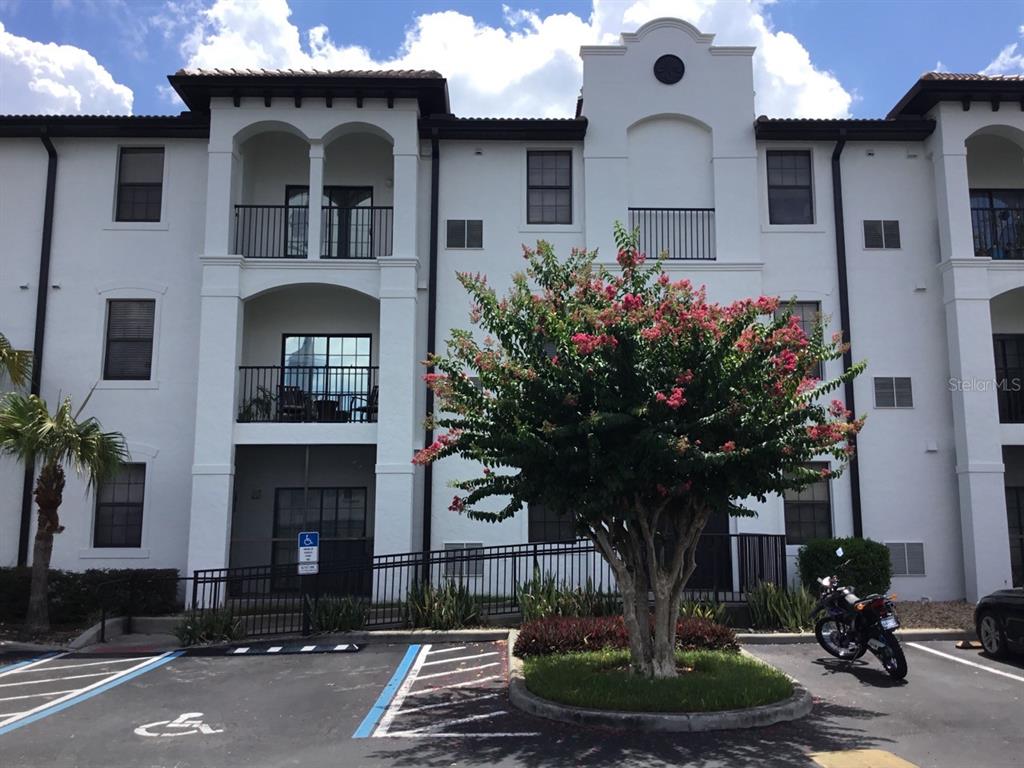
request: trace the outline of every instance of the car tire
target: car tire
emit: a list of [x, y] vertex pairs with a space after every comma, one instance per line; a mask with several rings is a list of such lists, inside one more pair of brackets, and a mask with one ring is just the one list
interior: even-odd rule
[[979, 615], [977, 626], [977, 634], [985, 652], [994, 658], [1002, 658], [1006, 656], [1008, 651], [1006, 635], [998, 615], [990, 610]]

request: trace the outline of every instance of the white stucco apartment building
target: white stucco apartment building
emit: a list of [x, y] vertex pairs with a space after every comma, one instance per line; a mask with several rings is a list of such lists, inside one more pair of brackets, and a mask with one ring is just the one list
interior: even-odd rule
[[[769, 293], [793, 300], [809, 323], [822, 312], [829, 333], [842, 329], [869, 370], [843, 396], [867, 421], [854, 471], [789, 499], [770, 498], [756, 518], [718, 522], [717, 532], [785, 535], [790, 564], [800, 542], [822, 535], [864, 535], [891, 545], [901, 597], [971, 598], [1024, 579], [1024, 395], [1014, 389], [1024, 366], [1024, 80], [941, 74], [924, 75], [884, 119], [776, 120], [755, 116], [751, 48], [719, 46], [687, 23], [661, 18], [622, 38], [620, 45], [582, 48], [583, 86], [574, 119], [482, 119], [453, 117], [444, 77], [434, 72], [182, 72], [169, 78], [189, 110], [174, 117], [0, 116], [0, 329], [18, 346], [42, 351], [36, 385], [50, 402], [67, 392], [80, 400], [96, 385], [87, 412], [126, 436], [133, 464], [94, 495], [70, 479], [52, 561], [57, 568], [170, 567], [185, 571], [294, 561], [295, 532], [315, 523], [323, 537], [321, 559], [558, 539], [565, 528], [538, 509], [493, 526], [450, 513], [448, 480], [469, 470], [450, 459], [427, 472], [409, 461], [425, 439], [426, 395], [420, 361], [467, 320], [468, 300], [454, 278], [458, 270], [483, 271], [500, 291], [521, 266], [521, 244], [546, 238], [560, 251], [586, 246], [613, 262], [612, 222], [639, 225], [645, 251], [668, 250], [667, 271], [706, 285], [716, 301]], [[0, 566], [26, 562], [34, 516], [19, 465], [0, 463]]]

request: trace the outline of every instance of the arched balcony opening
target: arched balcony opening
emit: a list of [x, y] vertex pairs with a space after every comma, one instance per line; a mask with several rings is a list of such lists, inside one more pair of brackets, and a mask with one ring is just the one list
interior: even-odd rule
[[387, 135], [368, 126], [346, 125], [329, 134], [324, 143], [322, 208], [321, 215], [321, 259], [375, 259], [392, 255], [394, 186], [393, 145]]
[[1000, 260], [1024, 260], [1024, 132], [1007, 126], [992, 126], [975, 133], [966, 140], [968, 176], [970, 191], [975, 255]]
[[249, 258], [271, 258], [304, 259], [308, 257], [310, 151], [308, 142], [296, 133], [281, 129], [272, 128], [251, 134], [238, 143], [239, 171], [236, 183], [236, 203], [234, 211], [234, 252]]

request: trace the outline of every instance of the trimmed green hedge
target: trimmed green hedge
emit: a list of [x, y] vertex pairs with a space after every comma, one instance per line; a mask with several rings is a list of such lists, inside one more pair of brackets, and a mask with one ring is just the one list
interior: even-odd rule
[[[892, 570], [889, 551], [884, 544], [869, 539], [849, 538], [831, 538], [811, 541], [800, 550], [797, 560], [797, 566], [801, 581], [809, 589], [816, 593], [820, 589], [816, 578], [832, 575], [838, 576], [841, 585], [850, 587], [860, 596], [886, 592], [891, 584]], [[841, 546], [845, 553], [839, 558], [834, 551]], [[840, 568], [841, 563], [848, 560], [849, 564]]]
[[[109, 616], [122, 615], [128, 612], [130, 598], [134, 605], [133, 616], [152, 616], [172, 614], [179, 611], [181, 604], [178, 598], [178, 571], [174, 569], [92, 569], [82, 572], [51, 570], [49, 576], [49, 597], [50, 619], [53, 624], [79, 624], [99, 615], [102, 610], [102, 600], [106, 600]], [[31, 568], [0, 568], [0, 622], [17, 622], [23, 620], [27, 612], [31, 574]], [[103, 583], [130, 578], [135, 588], [126, 582], [100, 588]]]

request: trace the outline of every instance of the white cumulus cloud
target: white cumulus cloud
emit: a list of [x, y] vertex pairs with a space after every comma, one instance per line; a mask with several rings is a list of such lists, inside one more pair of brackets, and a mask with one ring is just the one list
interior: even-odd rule
[[116, 82], [110, 73], [87, 51], [74, 46], [39, 42], [9, 33], [0, 21], [0, 114], [45, 114], [78, 113], [113, 114], [132, 113], [133, 91], [126, 86]]
[[[985, 75], [1001, 75], [1024, 74], [1024, 44], [1017, 42], [1004, 47], [988, 66], [980, 72]], [[1024, 24], [1017, 29], [1020, 36], [1024, 39]]]
[[806, 49], [794, 35], [774, 28], [766, 12], [771, 0], [740, 2], [721, 0], [595, 0], [588, 19], [569, 13], [543, 15], [539, 12], [505, 7], [504, 24], [495, 26], [479, 23], [471, 16], [454, 10], [423, 14], [413, 20], [398, 51], [391, 58], [374, 58], [364, 47], [335, 45], [328, 27], [321, 23], [303, 32], [292, 21], [287, 0], [265, 0], [257, 5], [243, 0], [216, 0], [182, 36], [181, 49], [190, 67], [397, 68], [437, 69], [448, 78], [454, 112], [464, 115], [562, 116], [572, 114], [581, 80], [581, 63], [577, 54], [580, 45], [615, 42], [620, 32], [634, 30], [644, 22], [660, 16], [679, 16], [708, 32], [717, 32], [719, 44], [753, 44], [759, 47], [754, 61], [757, 111], [776, 116], [848, 116], [853, 98], [836, 76], [815, 66]]

